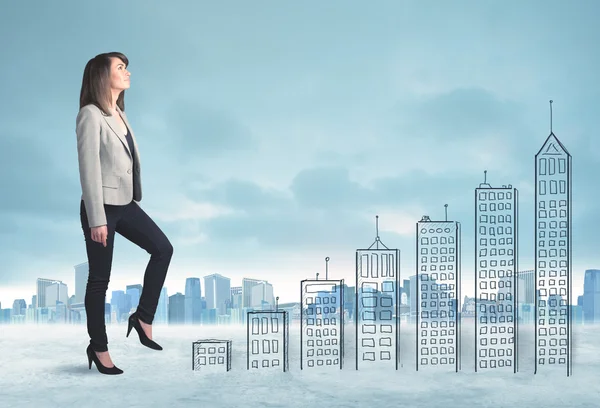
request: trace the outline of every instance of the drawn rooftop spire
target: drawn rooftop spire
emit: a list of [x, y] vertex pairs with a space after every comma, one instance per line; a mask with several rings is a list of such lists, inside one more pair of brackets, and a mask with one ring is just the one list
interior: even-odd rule
[[444, 205], [445, 209], [445, 221], [448, 221], [448, 212], [447, 210], [448, 204], [446, 204]]
[[378, 221], [378, 215], [376, 215], [376, 236], [375, 241], [368, 247], [369, 251], [375, 245], [377, 250], [379, 248], [380, 243], [385, 249], [389, 249], [388, 247], [382, 243], [379, 236]]
[[325, 264], [326, 262], [325, 267], [326, 275], [325, 280], [328, 280], [328, 263], [330, 259], [331, 258], [327, 257], [325, 259]]
[[553, 100], [550, 100], [550, 133], [549, 135], [536, 155], [536, 157], [543, 154], [543, 155], [558, 156], [564, 154], [570, 157], [570, 154], [565, 147], [556, 136], [553, 132], [553, 111], [552, 106]]
[[550, 102], [550, 134], [553, 134], [553, 130], [552, 125], [553, 125], [552, 120], [552, 106], [553, 100], [548, 101]]

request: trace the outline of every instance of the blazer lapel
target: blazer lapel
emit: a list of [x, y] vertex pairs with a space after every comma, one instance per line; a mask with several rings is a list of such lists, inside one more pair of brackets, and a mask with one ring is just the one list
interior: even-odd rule
[[[135, 158], [135, 160], [139, 167], [139, 152], [138, 147], [135, 136], [133, 130], [128, 121], [126, 114], [123, 112], [117, 107], [117, 109], [120, 113], [125, 123], [131, 134], [132, 139], [134, 148], [134, 150], [133, 154]], [[128, 147], [128, 145], [126, 142], [126, 147]]]
[[[125, 137], [122, 133], [121, 127], [119, 125], [115, 117], [113, 116], [103, 116], [109, 126], [121, 141], [125, 147], [128, 153], [132, 156], [132, 152], [130, 152], [128, 144]], [[120, 114], [121, 112], [120, 110], [117, 106], [117, 110]], [[125, 120], [125, 122], [128, 126], [129, 128], [129, 126]]]

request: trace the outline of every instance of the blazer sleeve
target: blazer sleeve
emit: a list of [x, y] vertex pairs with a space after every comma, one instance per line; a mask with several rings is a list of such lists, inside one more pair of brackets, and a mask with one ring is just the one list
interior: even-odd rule
[[90, 227], [102, 226], [107, 224], [103, 203], [102, 179], [100, 159], [100, 116], [87, 107], [83, 107], [79, 112], [76, 121], [76, 127], [78, 155], [80, 179], [84, 203]]

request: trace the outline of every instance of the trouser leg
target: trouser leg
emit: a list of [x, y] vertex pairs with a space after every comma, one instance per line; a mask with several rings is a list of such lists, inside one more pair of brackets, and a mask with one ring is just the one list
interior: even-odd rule
[[105, 317], [106, 292], [107, 292], [112, 264], [115, 230], [114, 220], [107, 211], [108, 226], [107, 224], [108, 234], [106, 247], [101, 243], [93, 241], [91, 237], [91, 231], [88, 222], [85, 207], [82, 200], [80, 214], [82, 227], [84, 235], [89, 268], [89, 272], [86, 289], [85, 298], [85, 307], [87, 318], [87, 327], [90, 338], [90, 343], [94, 351], [100, 352], [108, 350], [108, 341], [106, 332]]
[[160, 295], [166, 276], [173, 252], [173, 248], [170, 242], [163, 232], [155, 223], [141, 208], [137, 203], [133, 202], [126, 207], [123, 215], [119, 220], [116, 226], [116, 232], [145, 250], [151, 255], [145, 271], [143, 288], [137, 310], [140, 320], [148, 324], [152, 324], [157, 308]]

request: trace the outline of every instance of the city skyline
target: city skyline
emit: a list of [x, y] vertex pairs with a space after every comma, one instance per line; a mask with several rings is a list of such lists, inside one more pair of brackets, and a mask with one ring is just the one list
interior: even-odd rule
[[[25, 4], [13, 3], [1, 17], [6, 35], [15, 37], [6, 52], [12, 63], [0, 66], [3, 89], [15, 99], [1, 102], [6, 126], [0, 141], [0, 162], [10, 175], [1, 187], [12, 194], [0, 207], [0, 252], [5, 260], [0, 275], [0, 300], [27, 297], [37, 276], [48, 276], [70, 284], [72, 265], [86, 260], [79, 215], [80, 188], [75, 150], [75, 120], [83, 67], [92, 56], [120, 46], [130, 60], [131, 88], [126, 91], [126, 114], [136, 133], [143, 165], [144, 197], [140, 204], [172, 240], [175, 250], [166, 286], [180, 288], [187, 277], [209, 270], [239, 281], [242, 276], [260, 275], [283, 293], [296, 294], [295, 283], [320, 269], [325, 255], [335, 259], [338, 277], [353, 280], [354, 249], [372, 230], [372, 215], [379, 214], [383, 220], [381, 238], [390, 245], [404, 251], [401, 270], [413, 270], [416, 263], [412, 251], [414, 223], [424, 215], [443, 218], [443, 204], [449, 204], [450, 217], [463, 223], [464, 259], [473, 259], [472, 190], [487, 169], [490, 184], [510, 183], [520, 191], [522, 268], [533, 269], [535, 261], [527, 243], [534, 243], [533, 154], [549, 131], [547, 100], [555, 100], [554, 131], [577, 160], [573, 170], [573, 286], [582, 287], [584, 269], [598, 267], [595, 225], [600, 223], [599, 201], [594, 172], [600, 162], [595, 110], [598, 58], [594, 38], [598, 5], [534, 2], [519, 5], [519, 11], [473, 1], [458, 14], [454, 5], [439, 3], [433, 16], [423, 4], [394, 2], [368, 12], [354, 4], [324, 10], [308, 35], [298, 22], [312, 14], [307, 3], [273, 7], [258, 16], [243, 1], [236, 10], [254, 15], [234, 26], [216, 23], [229, 9], [220, 4], [189, 4], [189, 14], [157, 5], [138, 26], [126, 25], [91, 44], [72, 33], [97, 12], [91, 4], [74, 8], [62, 3], [32, 17]], [[117, 288], [140, 281], [148, 255], [118, 236], [111, 281]], [[474, 270], [469, 262], [463, 266], [463, 293], [472, 295]], [[171, 67], [162, 55], [176, 55], [178, 70], [164, 90], [164, 75]], [[46, 94], [49, 78], [61, 78], [60, 86]], [[222, 16], [199, 25], [191, 16]], [[48, 76], [39, 76], [40, 52], [46, 52], [44, 69]], [[133, 15], [141, 5], [134, 0], [123, 7]], [[172, 28], [158, 35], [154, 27], [166, 25]], [[267, 265], [265, 259], [282, 260]]]

